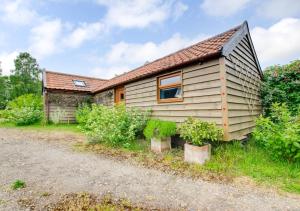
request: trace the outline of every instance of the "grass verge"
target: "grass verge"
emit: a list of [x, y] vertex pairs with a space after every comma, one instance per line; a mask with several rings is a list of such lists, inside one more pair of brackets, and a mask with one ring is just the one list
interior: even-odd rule
[[108, 156], [122, 160], [126, 159], [137, 163], [143, 166], [160, 170], [171, 173], [194, 178], [200, 178], [205, 180], [221, 182], [231, 182], [246, 176], [260, 185], [270, 187], [289, 192], [300, 194], [300, 163], [290, 163], [283, 161], [274, 160], [265, 150], [258, 147], [251, 141], [245, 146], [242, 145], [238, 142], [233, 142], [228, 144], [224, 144], [214, 147], [212, 159], [204, 165], [188, 164], [183, 161], [183, 150], [176, 149], [160, 154], [152, 153], [149, 148], [149, 144], [140, 140], [134, 147], [129, 148], [115, 148], [102, 144], [93, 144], [79, 143], [74, 146], [76, 150], [83, 151], [88, 151]]
[[12, 128], [25, 129], [41, 131], [66, 131], [78, 133], [81, 133], [81, 131], [78, 127], [77, 128], [78, 124], [56, 124], [58, 125], [52, 124], [45, 124], [37, 123], [32, 125], [24, 126], [16, 126], [15, 124], [11, 123], [0, 123], [0, 128]]

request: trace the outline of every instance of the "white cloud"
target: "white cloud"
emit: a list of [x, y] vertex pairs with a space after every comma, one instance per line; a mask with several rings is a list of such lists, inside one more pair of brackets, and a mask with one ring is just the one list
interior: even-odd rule
[[118, 63], [125, 62], [131, 64], [138, 64], [136, 63], [142, 64], [147, 61], [151, 61], [185, 47], [191, 44], [196, 40], [191, 40], [183, 38], [180, 34], [174, 34], [172, 37], [158, 44], [151, 42], [147, 42], [142, 44], [132, 43], [120, 42], [112, 46], [110, 51], [105, 58], [107, 62], [112, 63]]
[[253, 28], [251, 31], [253, 42], [259, 58], [263, 67], [275, 64], [283, 64], [295, 59], [299, 59], [300, 45], [300, 19], [288, 18], [281, 20], [268, 28], [258, 27]]
[[101, 36], [101, 32], [103, 32], [103, 26], [100, 22], [90, 23], [91, 24], [83, 23], [76, 27], [70, 25], [70, 24], [62, 22], [59, 18], [54, 20], [47, 20], [41, 21], [38, 25], [31, 29], [30, 45], [29, 50], [35, 56], [40, 59], [58, 52], [62, 52], [65, 48], [77, 48], [81, 46], [84, 42], [90, 40], [95, 39], [99, 36]]
[[262, 1], [261, 5], [257, 9], [259, 14], [265, 17], [269, 18], [273, 18], [278, 19], [286, 17], [299, 16], [300, 12], [300, 1], [298, 0], [271, 0], [267, 1]]
[[201, 7], [206, 14], [213, 16], [221, 16], [223, 17], [230, 16], [238, 12], [246, 7], [247, 3], [251, 2], [249, 1], [251, 0], [204, 0], [202, 4], [201, 3]]
[[92, 70], [89, 74], [95, 76], [93, 77], [98, 77], [104, 79], [109, 79], [118, 75], [125, 72], [126, 71], [130, 70], [130, 67], [128, 66], [110, 66], [106, 67], [97, 67], [93, 69]]
[[99, 22], [95, 22], [97, 23], [89, 23], [91, 24], [84, 23], [80, 26], [74, 29], [74, 31], [72, 32], [65, 38], [64, 43], [67, 46], [75, 48], [79, 47], [83, 42], [97, 38], [99, 36], [101, 36], [102, 31], [103, 33], [104, 28], [103, 24]]
[[108, 26], [117, 26], [123, 28], [143, 28], [148, 26], [153, 23], [161, 23], [167, 19], [171, 16], [174, 5], [177, 12], [173, 13], [177, 16], [182, 15], [185, 10], [187, 9], [185, 5], [181, 3], [176, 7], [177, 1], [171, 0], [166, 1], [160, 0], [149, 0], [145, 1], [137, 0], [98, 0], [97, 2], [101, 5], [106, 6], [108, 11], [105, 17], [105, 21]]
[[37, 16], [36, 12], [34, 10], [30, 9], [30, 1], [22, 0], [13, 0], [7, 1], [9, 0], [3, 0], [2, 2], [1, 0], [1, 5], [0, 9], [1, 19], [4, 22], [12, 23], [14, 24], [23, 25], [30, 24]]
[[108, 53], [103, 57], [100, 60], [102, 64], [101, 68], [95, 68], [93, 73], [100, 77], [112, 77], [116, 74], [120, 74], [124, 72], [137, 67], [144, 64], [148, 61], [152, 61], [159, 58], [183, 48], [199, 41], [207, 37], [204, 35], [200, 35], [193, 39], [184, 38], [179, 34], [174, 34], [173, 36], [166, 40], [160, 43], [149, 42], [143, 43], [132, 43], [120, 42], [113, 45]]
[[174, 6], [173, 13], [174, 19], [176, 20], [184, 14], [188, 9], [189, 8], [188, 5], [185, 4], [181, 2], [177, 2]]
[[1, 67], [3, 72], [1, 73], [4, 75], [10, 75], [12, 69], [14, 69], [14, 61], [18, 55], [19, 53], [18, 51], [14, 51], [9, 53], [4, 53], [0, 54]]
[[54, 20], [48, 21], [43, 21], [38, 25], [33, 28], [32, 28], [31, 32], [30, 43], [29, 51], [32, 52], [34, 57], [41, 58], [50, 55], [56, 52], [60, 49], [58, 44], [58, 40], [61, 36], [62, 34], [63, 26], [62, 22], [58, 19]]

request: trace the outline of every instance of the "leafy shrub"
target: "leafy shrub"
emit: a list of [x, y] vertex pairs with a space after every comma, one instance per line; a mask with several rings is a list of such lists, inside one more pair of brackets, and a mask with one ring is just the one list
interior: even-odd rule
[[137, 136], [141, 134], [145, 126], [148, 119], [150, 113], [147, 111], [142, 111], [138, 109], [134, 108], [128, 108], [126, 109], [125, 105], [121, 104], [111, 108], [101, 105], [93, 105], [86, 122], [81, 128], [85, 130], [88, 135], [94, 139], [115, 146], [128, 146], [131, 142], [136, 140]]
[[9, 102], [6, 109], [7, 115], [10, 121], [11, 121], [17, 125], [29, 125], [37, 122], [41, 120], [43, 112], [42, 111], [43, 106], [41, 97], [31, 94], [27, 94], [19, 97]]
[[27, 187], [26, 186], [26, 183], [24, 181], [20, 180], [16, 180], [16, 181], [12, 183], [11, 187], [13, 190], [17, 190], [23, 188]]
[[215, 123], [211, 123], [203, 121], [190, 117], [182, 124], [181, 124], [179, 128], [180, 136], [181, 137], [189, 143], [198, 146], [203, 146], [205, 142], [218, 141], [222, 139], [223, 135], [223, 131], [222, 129], [217, 127]]
[[154, 137], [157, 138], [164, 138], [169, 137], [176, 134], [176, 123], [174, 122], [168, 121], [164, 121], [157, 119], [152, 119], [148, 121], [145, 129], [144, 130], [144, 135], [148, 141], [149, 140]]
[[58, 108], [53, 112], [51, 114], [51, 121], [55, 124], [57, 125], [58, 124], [62, 122], [64, 116], [65, 118], [66, 114], [66, 111], [64, 109]]
[[269, 115], [271, 110], [272, 104], [276, 102], [281, 103], [285, 103], [291, 112], [292, 116], [296, 114], [300, 104], [300, 60], [297, 60], [287, 65], [279, 66], [278, 65], [270, 67], [264, 71], [264, 78], [261, 91], [262, 98], [262, 102], [264, 109], [264, 114]]
[[274, 103], [271, 108], [270, 117], [266, 117], [260, 116], [256, 121], [256, 127], [253, 132], [254, 138], [258, 144], [266, 148], [275, 158], [282, 159], [286, 159], [290, 161], [300, 160], [300, 112], [297, 117], [292, 117], [291, 113], [288, 109], [288, 106], [285, 104]]
[[88, 119], [88, 116], [91, 111], [91, 106], [87, 104], [82, 104], [84, 105], [80, 105], [77, 109], [75, 114], [77, 123], [79, 123], [81, 125], [85, 125]]
[[6, 110], [0, 110], [0, 123], [9, 122], [9, 112]]

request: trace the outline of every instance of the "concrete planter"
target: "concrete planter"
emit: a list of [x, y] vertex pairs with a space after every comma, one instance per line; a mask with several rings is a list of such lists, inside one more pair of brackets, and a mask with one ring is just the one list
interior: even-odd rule
[[155, 138], [151, 138], [151, 150], [154, 152], [160, 153], [164, 151], [170, 150], [171, 148], [171, 137], [168, 137], [166, 138], [159, 139]]
[[206, 161], [210, 159], [211, 155], [211, 145], [209, 144], [202, 146], [201, 147], [192, 145], [187, 143], [185, 143], [184, 148], [184, 161], [190, 163], [204, 164], [205, 162]]

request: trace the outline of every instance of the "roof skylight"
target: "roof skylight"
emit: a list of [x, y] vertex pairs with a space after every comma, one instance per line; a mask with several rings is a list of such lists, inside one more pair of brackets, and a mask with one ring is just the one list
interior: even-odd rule
[[85, 81], [79, 80], [73, 80], [74, 85], [80, 87], [86, 87], [86, 85]]

